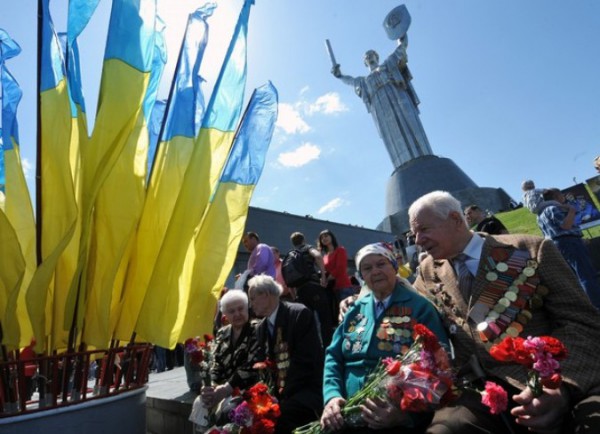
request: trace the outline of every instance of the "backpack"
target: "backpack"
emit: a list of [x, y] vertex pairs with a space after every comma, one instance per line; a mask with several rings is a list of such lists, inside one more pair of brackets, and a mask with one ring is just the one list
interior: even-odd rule
[[287, 286], [295, 288], [303, 285], [318, 276], [314, 263], [314, 258], [309, 254], [310, 246], [305, 245], [298, 249], [294, 249], [288, 252], [284, 257], [282, 261], [281, 271], [284, 280]]

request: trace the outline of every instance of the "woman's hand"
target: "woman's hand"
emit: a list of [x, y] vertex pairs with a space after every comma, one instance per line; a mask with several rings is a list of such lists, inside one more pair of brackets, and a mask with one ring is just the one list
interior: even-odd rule
[[562, 432], [561, 426], [564, 416], [569, 411], [569, 405], [568, 392], [564, 386], [558, 389], [543, 389], [543, 394], [538, 397], [534, 397], [532, 391], [528, 387], [519, 394], [513, 396], [513, 400], [520, 405], [511, 409], [511, 414], [515, 417], [518, 424], [527, 427], [532, 431], [543, 433], [558, 433]]
[[344, 420], [342, 414], [342, 409], [347, 401], [340, 397], [336, 397], [329, 400], [324, 409], [321, 419], [321, 427], [326, 431], [336, 431], [341, 430], [344, 426]]
[[410, 418], [406, 413], [395, 407], [386, 401], [378, 398], [372, 398], [366, 400], [365, 404], [360, 407], [362, 411], [361, 415], [363, 419], [371, 429], [380, 429], [393, 427], [403, 425], [408, 425]]

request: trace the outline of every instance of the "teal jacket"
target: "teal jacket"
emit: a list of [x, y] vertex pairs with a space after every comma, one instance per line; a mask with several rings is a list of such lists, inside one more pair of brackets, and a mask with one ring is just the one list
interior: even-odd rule
[[[411, 289], [397, 283], [385, 312], [376, 319], [375, 302], [372, 293], [358, 300], [346, 314], [343, 321], [335, 331], [332, 342], [326, 351], [323, 390], [324, 403], [335, 397], [349, 398], [362, 387], [367, 376], [382, 358], [394, 357], [401, 351], [403, 346], [409, 347], [413, 343], [412, 334], [413, 325], [419, 323], [424, 325], [437, 335], [441, 343], [448, 347], [448, 338], [436, 309], [429, 301]], [[385, 333], [385, 326], [394, 328], [396, 333]]]

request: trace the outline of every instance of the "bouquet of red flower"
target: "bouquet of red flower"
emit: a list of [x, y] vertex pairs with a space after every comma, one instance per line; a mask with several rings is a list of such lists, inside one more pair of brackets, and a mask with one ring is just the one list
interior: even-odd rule
[[213, 427], [207, 430], [207, 434], [273, 434], [276, 420], [280, 415], [279, 405], [276, 399], [268, 393], [268, 387], [262, 383], [258, 383], [243, 393], [243, 401], [239, 404], [230, 412], [229, 417], [231, 421], [222, 427]]
[[[453, 377], [448, 355], [440, 345], [436, 336], [425, 326], [421, 324], [416, 324], [413, 329], [414, 342], [407, 352], [394, 358], [383, 359], [375, 368], [368, 378], [362, 389], [348, 399], [342, 411], [344, 419], [349, 426], [359, 426], [364, 425], [361, 415], [361, 406], [367, 399], [375, 397], [384, 397], [391, 403], [404, 411], [419, 412], [434, 410], [448, 404], [454, 396], [453, 389]], [[325, 433], [318, 420], [295, 430], [294, 434], [320, 434]]]
[[184, 346], [184, 350], [189, 356], [190, 366], [193, 371], [199, 371], [202, 383], [207, 386], [211, 386], [210, 366], [213, 356], [213, 349], [214, 341], [212, 335], [205, 334], [203, 337], [203, 341], [198, 337], [190, 338], [185, 341]]
[[520, 364], [527, 368], [527, 384], [535, 396], [540, 396], [543, 391], [543, 387], [550, 389], [555, 389], [561, 386], [562, 378], [560, 371], [560, 361], [567, 357], [567, 351], [561, 341], [551, 336], [542, 336], [540, 337], [528, 337], [528, 339], [507, 337], [498, 344], [491, 347], [490, 352], [491, 356], [498, 361], [507, 362], [512, 362]]

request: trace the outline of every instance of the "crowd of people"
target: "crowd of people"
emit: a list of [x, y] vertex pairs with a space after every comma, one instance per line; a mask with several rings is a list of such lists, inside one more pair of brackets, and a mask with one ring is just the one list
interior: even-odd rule
[[[281, 256], [277, 248], [261, 243], [257, 233], [246, 233], [243, 243], [250, 253], [245, 284], [224, 293], [218, 306], [227, 323], [217, 331], [211, 370], [212, 384], [202, 387], [199, 398], [205, 408], [214, 410], [237, 390], [243, 390], [266, 378], [255, 369], [259, 362], [272, 361], [270, 376], [271, 391], [280, 403], [281, 414], [275, 426], [275, 433], [292, 433], [295, 429], [317, 419], [325, 432], [364, 433], [542, 433], [600, 432], [600, 371], [594, 343], [600, 341], [597, 295], [580, 274], [582, 266], [570, 262], [574, 239], [581, 241], [581, 233], [567, 228], [572, 212], [555, 190], [536, 190], [531, 182], [524, 183], [525, 205], [536, 215], [546, 238], [509, 233], [504, 225], [474, 204], [465, 208], [448, 192], [432, 192], [416, 200], [409, 209], [410, 232], [407, 243], [418, 257], [411, 280], [400, 277], [398, 257], [389, 243], [367, 244], [356, 253], [355, 265], [362, 287], [359, 294], [348, 273], [348, 254], [329, 229], [319, 233], [315, 247], [307, 243], [303, 234], [296, 232], [291, 235], [292, 250]], [[426, 325], [452, 357], [453, 369], [467, 387], [450, 402], [435, 411], [404, 412], [383, 397], [368, 398], [360, 409], [361, 422], [358, 427], [347, 425], [342, 412], [348, 399], [361, 389], [380, 360], [400, 354], [412, 345], [414, 324]], [[543, 336], [558, 338], [568, 350], [568, 356], [560, 365], [563, 382], [558, 388], [543, 388], [541, 395], [533, 394], [525, 372], [515, 364], [500, 363], [490, 356], [489, 347], [505, 336]], [[508, 409], [501, 414], [491, 414], [477, 391], [488, 381], [494, 381], [508, 391]], [[552, 222], [560, 229], [544, 229]]]

